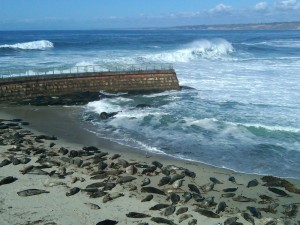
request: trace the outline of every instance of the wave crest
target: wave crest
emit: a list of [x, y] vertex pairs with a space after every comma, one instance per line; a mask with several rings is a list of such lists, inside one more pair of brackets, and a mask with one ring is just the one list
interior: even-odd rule
[[223, 58], [227, 56], [234, 51], [234, 49], [231, 43], [224, 39], [213, 39], [211, 40], [203, 39], [191, 43], [178, 50], [168, 52], [160, 53], [144, 57], [151, 59], [155, 61], [176, 62], [189, 62], [200, 58], [209, 59], [218, 59]]
[[51, 42], [47, 40], [40, 40], [38, 41], [26, 42], [22, 43], [18, 43], [10, 45], [6, 44], [4, 45], [0, 45], [0, 48], [9, 48], [13, 49], [30, 50], [44, 50], [49, 48], [53, 48], [54, 46], [55, 45]]

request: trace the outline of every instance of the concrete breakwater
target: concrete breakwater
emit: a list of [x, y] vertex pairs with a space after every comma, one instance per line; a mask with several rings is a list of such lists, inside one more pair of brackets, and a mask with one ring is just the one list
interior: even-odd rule
[[67, 74], [51, 74], [32, 76], [16, 76], [0, 79], [0, 101], [3, 102], [40, 97], [53, 97], [75, 93], [107, 91], [108, 92], [135, 92], [154, 91], [179, 90], [179, 83], [174, 69], [149, 70], [130, 71], [96, 72], [69, 73]]

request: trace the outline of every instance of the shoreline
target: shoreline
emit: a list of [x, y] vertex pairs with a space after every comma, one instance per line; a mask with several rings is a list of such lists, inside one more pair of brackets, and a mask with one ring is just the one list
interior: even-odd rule
[[[131, 182], [122, 184], [117, 182], [119, 178], [126, 175], [125, 169], [118, 166], [118, 170], [122, 170], [122, 175], [111, 176], [98, 180], [91, 179], [91, 172], [98, 172], [91, 166], [84, 167], [66, 164], [65, 168], [74, 174], [58, 180], [66, 184], [53, 187], [44, 186], [46, 180], [58, 181], [50, 177], [31, 174], [21, 175], [19, 171], [27, 165], [19, 165], [15, 166], [11, 164], [0, 168], [1, 173], [0, 180], [5, 176], [15, 176], [19, 179], [11, 184], [0, 186], [3, 191], [0, 195], [0, 200], [3, 204], [0, 209], [0, 213], [8, 224], [22, 224], [21, 220], [34, 221], [42, 220], [34, 224], [47, 224], [46, 222], [53, 224], [96, 224], [103, 219], [113, 219], [119, 221], [119, 224], [156, 224], [151, 218], [162, 217], [179, 224], [180, 215], [190, 216], [180, 224], [187, 224], [194, 219], [198, 220], [198, 224], [223, 224], [227, 218], [238, 217], [238, 222], [249, 223], [245, 219], [245, 215], [249, 214], [256, 224], [266, 224], [272, 220], [275, 224], [295, 224], [300, 221], [300, 215], [298, 211], [291, 217], [287, 216], [285, 205], [295, 205], [300, 202], [300, 194], [291, 193], [279, 187], [293, 197], [279, 197], [268, 190], [268, 186], [263, 186], [262, 175], [240, 173], [227, 169], [159, 154], [141, 151], [100, 138], [86, 130], [84, 126], [74, 119], [73, 115], [79, 111], [79, 107], [63, 107], [7, 106], [1, 105], [0, 119], [8, 119], [19, 118], [29, 123], [28, 127], [23, 125], [21, 130], [30, 130], [34, 136], [42, 134], [58, 136], [58, 140], [33, 143], [33, 147], [47, 149], [46, 153], [59, 151], [61, 147], [80, 151], [84, 146], [97, 146], [101, 152], [107, 152], [109, 157], [104, 161], [111, 164], [118, 164], [118, 159], [113, 160], [113, 155], [118, 154], [121, 158], [134, 165], [152, 165], [152, 161], [159, 161], [165, 166], [184, 168], [196, 173], [196, 177], [185, 176], [182, 180], [183, 185], [175, 190], [172, 184], [157, 188], [165, 190], [166, 196], [160, 196], [155, 194], [152, 200], [145, 202], [140, 201], [148, 195], [142, 192], [141, 184], [146, 179], [150, 179], [151, 183], [143, 187], [151, 186], [156, 187], [163, 175], [161, 168], [156, 168], [153, 172], [143, 173], [144, 168], [138, 168], [137, 173], [133, 174], [135, 180]], [[101, 181], [117, 184], [108, 195], [124, 194], [104, 204], [100, 198], [92, 199], [81, 193], [71, 196], [72, 201], [64, 195], [74, 186], [78, 186], [82, 191], [87, 184], [95, 183]], [[176, 206], [176, 212], [179, 208], [187, 207], [189, 211], [185, 214], [169, 214], [163, 209], [159, 211], [149, 211], [150, 207], [158, 203]], [[15, 192], [27, 188], [33, 188], [46, 189], [52, 195], [51, 200], [44, 194], [23, 198], [18, 197]], [[182, 203], [183, 198], [182, 193], [191, 191], [188, 185], [193, 184], [201, 189], [201, 195], [205, 198], [198, 202], [193, 199], [186, 203]], [[277, 204], [276, 213], [265, 212], [261, 210], [262, 218], [257, 218], [246, 208], [249, 206], [257, 208], [266, 208], [273, 204]], [[248, 201], [236, 201], [229, 197], [224, 197], [226, 188], [236, 188], [235, 197], [242, 196], [247, 197]], [[125, 215], [130, 212], [137, 212], [152, 215], [149, 217], [132, 219]], [[200, 188], [212, 183], [211, 177], [217, 178], [222, 184], [216, 183], [212, 190], [204, 191]], [[87, 201], [100, 206], [101, 215], [90, 208], [83, 206]], [[1, 161], [8, 155], [7, 151], [13, 145], [5, 146], [0, 145]], [[170, 202], [167, 197], [171, 193], [177, 193], [181, 198], [179, 203]], [[287, 178], [285, 180], [291, 183], [296, 189], [300, 187], [300, 180]], [[228, 207], [215, 216], [216, 208], [224, 201]], [[201, 204], [212, 197], [215, 204], [205, 207]], [[260, 203], [265, 200], [259, 198], [260, 194], [271, 197], [272, 201]], [[75, 175], [86, 180], [81, 182], [71, 183]], [[257, 185], [247, 188], [247, 184], [254, 180], [258, 181]], [[176, 169], [171, 173], [180, 174], [186, 170]], [[233, 183], [227, 179], [233, 175], [237, 182]], [[40, 157], [31, 154], [32, 163]], [[83, 162], [89, 162], [89, 157], [82, 157]], [[66, 212], [76, 213], [73, 219]], [[55, 168], [59, 169], [55, 167], [46, 169], [48, 173]], [[48, 147], [51, 142], [55, 143], [54, 147]], [[138, 188], [134, 190], [130, 190], [132, 185]], [[7, 129], [13, 134], [17, 131]], [[39, 166], [36, 161], [33, 166]], [[15, 215], [23, 214], [20, 218]], [[43, 205], [45, 210], [39, 209]]]
[[[87, 124], [74, 118], [84, 111], [80, 108], [83, 106], [18, 106], [0, 105], [0, 106], [6, 115], [12, 118], [21, 118], [29, 122], [31, 130], [50, 135], [57, 135], [58, 137], [66, 142], [75, 143], [79, 145], [96, 145], [100, 146], [106, 150], [112, 152], [136, 154], [140, 157], [151, 157], [168, 159], [173, 161], [189, 163], [219, 170], [224, 170], [230, 173], [241, 174], [248, 176], [276, 176], [277, 175], [250, 173], [236, 171], [230, 168], [220, 167], [206, 163], [187, 159], [174, 157], [165, 153], [159, 153], [148, 151], [140, 150], [134, 147], [129, 146], [104, 138], [97, 136], [96, 131], [88, 130]], [[292, 177], [280, 177], [281, 178], [300, 182], [300, 179]], [[70, 133], [66, 131], [66, 127], [74, 132]], [[0, 111], [0, 115], [4, 113]]]

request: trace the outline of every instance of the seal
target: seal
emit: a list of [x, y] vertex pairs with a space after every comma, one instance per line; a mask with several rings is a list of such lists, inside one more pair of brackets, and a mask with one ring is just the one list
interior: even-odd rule
[[147, 195], [143, 200], [142, 198], [141, 202], [145, 202], [150, 201], [152, 200], [154, 196], [151, 194], [149, 195]]
[[177, 204], [180, 200], [180, 196], [179, 195], [175, 193], [171, 193], [170, 195], [170, 199], [172, 203], [173, 204]]
[[17, 192], [18, 195], [22, 197], [26, 197], [30, 196], [37, 195], [45, 193], [50, 193], [49, 191], [37, 189], [29, 189], [25, 190]]
[[149, 193], [162, 195], [166, 195], [165, 192], [164, 192], [161, 190], [157, 188], [153, 187], [142, 187], [141, 190], [141, 192], [145, 192]]
[[141, 186], [145, 186], [151, 183], [151, 181], [147, 176], [142, 182]]
[[159, 210], [165, 208], [169, 206], [169, 204], [165, 204], [159, 203], [161, 204], [157, 204], [150, 208], [149, 210]]
[[71, 196], [77, 194], [80, 190], [80, 188], [76, 187], [74, 187], [70, 189], [69, 192], [66, 193], [66, 196]]
[[171, 225], [177, 225], [172, 221], [164, 218], [158, 217], [153, 217], [152, 216], [151, 221], [158, 223], [163, 223]]
[[199, 213], [200, 214], [210, 218], [220, 218], [220, 215], [217, 214], [209, 210], [199, 208], [198, 206], [194, 211]]
[[188, 207], [183, 207], [179, 208], [176, 212], [176, 215], [179, 215], [184, 213], [188, 211]]
[[97, 225], [114, 225], [118, 224], [118, 221], [107, 219], [102, 221], [101, 221], [96, 224]]
[[176, 210], [176, 206], [172, 205], [170, 207], [169, 205], [166, 209], [165, 207], [164, 214], [164, 216], [169, 216], [173, 214]]
[[6, 177], [0, 180], [0, 186], [3, 185], [12, 183], [16, 181], [17, 180], [19, 180], [15, 177], [10, 176]]
[[169, 183], [171, 179], [171, 177], [169, 176], [164, 176], [166, 177], [162, 177], [159, 181], [158, 186], [163, 186]]
[[196, 185], [192, 184], [188, 184], [189, 190], [198, 194], [200, 194], [200, 191]]
[[125, 215], [129, 218], [143, 218], [152, 217], [150, 215], [142, 213], [134, 212], [130, 212]]
[[184, 214], [180, 216], [179, 217], [178, 221], [179, 223], [183, 222], [183, 221], [188, 219], [189, 218], [193, 217], [193, 215], [189, 214]]

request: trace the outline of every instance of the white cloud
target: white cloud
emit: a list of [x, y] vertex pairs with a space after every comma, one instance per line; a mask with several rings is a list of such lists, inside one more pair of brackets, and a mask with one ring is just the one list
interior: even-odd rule
[[217, 13], [230, 12], [232, 9], [232, 7], [221, 3], [219, 4], [214, 8], [209, 10], [210, 13]]
[[255, 10], [260, 11], [266, 10], [268, 7], [268, 6], [267, 2], [259, 2], [261, 3], [257, 3], [254, 8]]
[[278, 9], [287, 10], [295, 10], [300, 9], [300, 1], [296, 0], [280, 0], [275, 3], [275, 7]]

